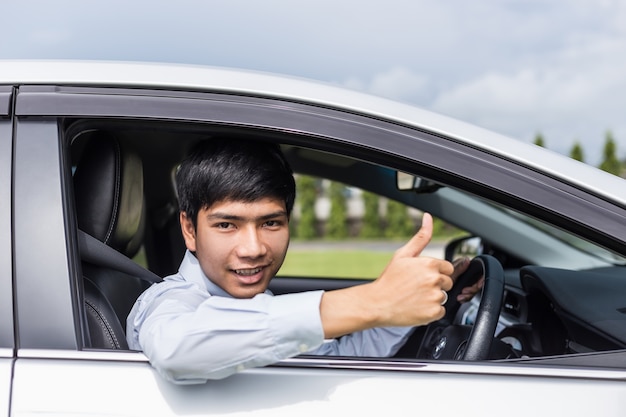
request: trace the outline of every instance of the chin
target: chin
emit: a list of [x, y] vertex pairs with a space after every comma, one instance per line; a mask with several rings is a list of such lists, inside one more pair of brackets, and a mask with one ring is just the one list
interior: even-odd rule
[[266, 286], [255, 286], [248, 288], [238, 288], [231, 292], [229, 292], [234, 298], [243, 299], [248, 299], [252, 298], [257, 295], [265, 292]]

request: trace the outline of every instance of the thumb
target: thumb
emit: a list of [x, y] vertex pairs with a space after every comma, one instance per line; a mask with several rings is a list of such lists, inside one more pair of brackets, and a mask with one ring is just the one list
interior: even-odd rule
[[398, 249], [395, 255], [397, 257], [414, 257], [419, 255], [428, 244], [432, 238], [433, 224], [432, 216], [428, 213], [424, 213], [422, 219], [422, 224], [419, 230], [405, 245]]

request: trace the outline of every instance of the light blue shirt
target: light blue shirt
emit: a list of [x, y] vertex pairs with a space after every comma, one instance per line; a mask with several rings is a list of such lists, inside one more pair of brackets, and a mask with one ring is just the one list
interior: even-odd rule
[[249, 299], [235, 299], [207, 278], [194, 255], [187, 251], [177, 274], [166, 277], [163, 282], [152, 286], [138, 298], [127, 320], [127, 338], [130, 349], [142, 350], [159, 373], [172, 382], [183, 384], [202, 383], [210, 379], [220, 379], [248, 368], [263, 366], [300, 354], [385, 357], [393, 355], [409, 337], [412, 328], [382, 328], [363, 331], [325, 342], [319, 309], [323, 290], [274, 296], [268, 291]]

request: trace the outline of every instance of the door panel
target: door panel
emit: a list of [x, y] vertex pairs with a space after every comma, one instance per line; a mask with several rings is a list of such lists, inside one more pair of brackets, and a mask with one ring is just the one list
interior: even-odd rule
[[[516, 368], [465, 364], [445, 364], [429, 365], [405, 363], [402, 367], [379, 363], [379, 369], [358, 369], [364, 362], [356, 362], [352, 370], [348, 361], [333, 370], [321, 366], [332, 366], [332, 360], [311, 360], [300, 368], [297, 360], [284, 362], [282, 366], [274, 366], [246, 371], [223, 380], [213, 381], [200, 385], [178, 386], [161, 379], [145, 360], [122, 361], [78, 359], [19, 359], [14, 384], [13, 408], [14, 416], [53, 415], [145, 416], [197, 415], [230, 416], [369, 415], [413, 416], [431, 412], [442, 415], [527, 416], [531, 415], [606, 416], [622, 416], [626, 406], [626, 385], [620, 380], [607, 380], [606, 376], [624, 377], [623, 373], [587, 373], [580, 371], [568, 372], [570, 379], [561, 371]], [[130, 358], [141, 354], [109, 353], [101, 357], [118, 355]]]
[[0, 352], [0, 416], [6, 416], [10, 415], [10, 403], [11, 383], [13, 359], [11, 358], [13, 350], [6, 350], [2, 349]]

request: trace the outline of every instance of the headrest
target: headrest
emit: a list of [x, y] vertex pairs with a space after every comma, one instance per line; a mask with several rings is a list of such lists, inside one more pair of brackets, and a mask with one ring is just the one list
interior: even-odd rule
[[78, 225], [80, 229], [130, 258], [135, 255], [141, 243], [144, 223], [143, 169], [141, 160], [136, 153], [126, 147], [112, 135], [104, 132], [95, 132], [90, 135], [75, 170], [74, 177], [74, 188]]

